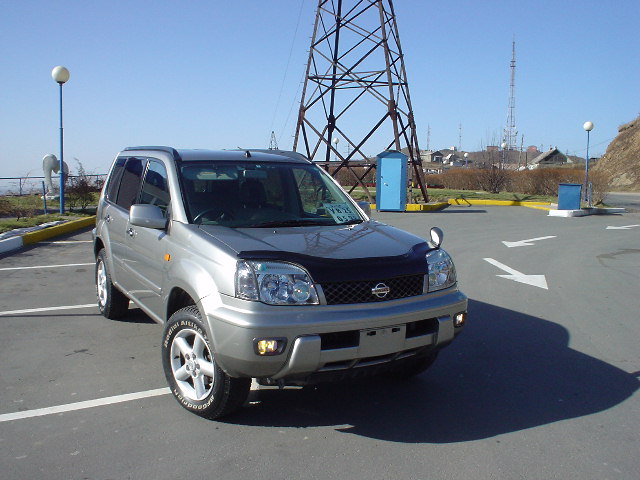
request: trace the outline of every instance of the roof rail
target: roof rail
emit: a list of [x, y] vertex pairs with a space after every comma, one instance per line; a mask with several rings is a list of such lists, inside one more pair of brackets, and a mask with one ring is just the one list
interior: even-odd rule
[[160, 151], [168, 153], [172, 155], [175, 160], [181, 160], [181, 156], [175, 148], [166, 146], [138, 146], [134, 147], [126, 147], [123, 151], [143, 150]]
[[304, 160], [310, 163], [310, 160], [302, 154], [298, 152], [292, 151], [283, 150], [267, 149], [256, 149], [250, 148], [252, 149], [242, 149], [243, 151], [256, 152], [283, 156], [298, 160]]

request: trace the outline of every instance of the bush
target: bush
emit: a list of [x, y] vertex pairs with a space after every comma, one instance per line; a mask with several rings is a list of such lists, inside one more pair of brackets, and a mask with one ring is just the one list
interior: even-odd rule
[[95, 201], [95, 193], [100, 191], [101, 181], [99, 187], [97, 182], [92, 182], [90, 177], [85, 171], [80, 161], [76, 159], [78, 166], [78, 175], [70, 179], [70, 183], [65, 192], [65, 198], [67, 199], [70, 208], [74, 208], [78, 206], [84, 212], [87, 206]]
[[592, 184], [592, 201], [594, 205], [602, 204], [607, 193], [611, 187], [611, 175], [602, 171], [589, 171], [589, 180]]
[[426, 176], [427, 186], [441, 186], [447, 189], [460, 190], [480, 190], [494, 193], [498, 193], [505, 190], [509, 186], [511, 172], [506, 170], [495, 167], [477, 169], [452, 169], [443, 174], [434, 174]]
[[474, 169], [457, 169], [451, 170], [444, 174], [432, 174], [425, 176], [426, 180], [427, 186], [440, 186], [448, 189], [465, 190], [473, 190], [478, 188], [478, 184], [476, 176], [478, 172]]
[[11, 206], [10, 202], [6, 199], [4, 198], [0, 198], [0, 217], [3, 217], [10, 216], [10, 210]]
[[505, 190], [509, 184], [511, 172], [502, 168], [494, 167], [491, 167], [477, 170], [476, 178], [480, 189], [487, 192], [494, 193], [498, 193]]
[[[559, 184], [564, 183], [584, 184], [584, 169], [572, 167], [542, 168], [533, 170], [515, 171], [493, 168], [481, 169], [452, 169], [443, 174], [427, 175], [427, 182], [429, 186], [442, 186], [447, 189], [464, 190], [480, 190], [493, 193], [508, 191], [527, 195], [548, 196], [557, 196]], [[610, 188], [611, 180], [608, 174], [598, 171], [590, 171], [589, 180], [593, 186], [593, 203], [598, 204], [602, 202], [606, 193]]]

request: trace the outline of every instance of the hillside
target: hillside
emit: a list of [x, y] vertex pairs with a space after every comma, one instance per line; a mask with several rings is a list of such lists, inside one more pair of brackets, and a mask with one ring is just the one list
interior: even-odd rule
[[609, 145], [605, 154], [596, 164], [593, 169], [595, 171], [611, 173], [611, 191], [640, 191], [640, 117], [620, 127], [618, 135]]

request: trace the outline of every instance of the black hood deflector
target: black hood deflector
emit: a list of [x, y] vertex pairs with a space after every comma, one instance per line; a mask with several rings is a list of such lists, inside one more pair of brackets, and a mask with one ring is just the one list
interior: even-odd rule
[[414, 275], [427, 273], [426, 253], [431, 249], [427, 243], [415, 244], [406, 254], [395, 256], [358, 258], [354, 259], [330, 259], [291, 252], [266, 250], [244, 251], [238, 253], [238, 258], [246, 260], [275, 260], [299, 264], [311, 274], [313, 281], [318, 283], [380, 280], [402, 276]]

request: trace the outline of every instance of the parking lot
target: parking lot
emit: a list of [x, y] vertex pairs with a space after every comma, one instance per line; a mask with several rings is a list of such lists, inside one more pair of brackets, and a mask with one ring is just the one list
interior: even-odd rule
[[520, 207], [484, 207], [470, 206], [429, 213], [374, 213], [373, 217], [427, 238], [431, 225], [445, 230], [444, 248], [453, 255], [461, 288], [469, 297], [469, 321], [461, 337], [442, 353], [431, 369], [408, 383], [377, 379], [306, 389], [254, 389], [245, 408], [223, 421], [208, 421], [184, 411], [169, 394], [159, 358], [162, 328], [132, 306], [127, 318], [116, 322], [102, 317], [96, 308], [91, 233], [87, 230], [0, 256], [0, 365], [0, 470], [3, 479], [223, 478], [478, 479], [637, 479], [640, 468], [640, 381], [640, 322], [640, 213], [573, 218], [548, 217], [545, 211]]

